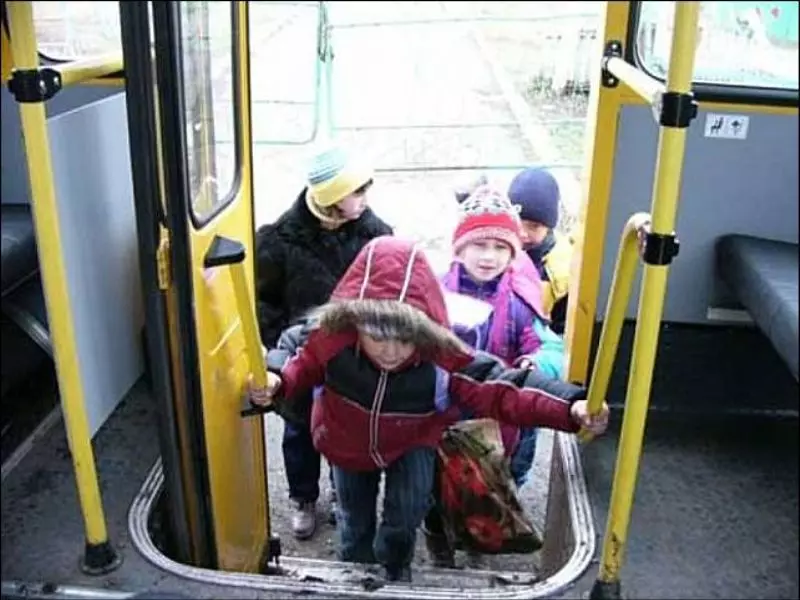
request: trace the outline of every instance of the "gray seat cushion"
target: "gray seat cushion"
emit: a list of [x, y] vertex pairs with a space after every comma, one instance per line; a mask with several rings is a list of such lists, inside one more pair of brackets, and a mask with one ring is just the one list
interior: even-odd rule
[[797, 380], [798, 376], [798, 244], [771, 240], [736, 234], [720, 237], [716, 245], [717, 271], [737, 296], [762, 331], [771, 341], [777, 351], [788, 365]]
[[2, 284], [2, 294], [4, 295], [30, 276], [38, 271], [38, 261], [34, 225], [29, 205], [3, 204], [1, 224], [2, 228], [2, 261], [0, 273]]

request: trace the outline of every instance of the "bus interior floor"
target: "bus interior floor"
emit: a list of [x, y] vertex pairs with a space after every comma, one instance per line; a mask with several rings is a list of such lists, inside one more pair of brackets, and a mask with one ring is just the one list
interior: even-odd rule
[[[649, 412], [621, 577], [623, 594], [635, 598], [798, 598], [798, 418], [774, 415], [710, 415]], [[621, 413], [614, 412], [609, 432], [582, 449], [582, 460], [599, 535], [604, 535], [618, 444]]]
[[[798, 589], [798, 422], [797, 417], [716, 415], [706, 416], [650, 411], [621, 577], [627, 597], [698, 598], [797, 598]], [[159, 589], [188, 591], [195, 597], [253, 597], [253, 590], [220, 587], [176, 577], [155, 567], [134, 548], [128, 527], [128, 511], [158, 457], [155, 404], [143, 379], [135, 386], [92, 440], [110, 539], [125, 557], [121, 569], [101, 578], [82, 576], [76, 568], [83, 549], [84, 532], [63, 420], [43, 434], [24, 459], [24, 467], [13, 470], [2, 483], [2, 576], [4, 580], [67, 582], [95, 587], [105, 585], [124, 590]], [[281, 454], [282, 423], [272, 414], [267, 419], [268, 460], [272, 526], [281, 538], [284, 557], [335, 559], [335, 529], [325, 522], [326, 503], [319, 503], [320, 528], [312, 540], [294, 541], [290, 527], [291, 512]], [[612, 484], [621, 413], [614, 411], [609, 431], [580, 450], [594, 517], [599, 557]], [[533, 485], [545, 475], [552, 443], [540, 438], [533, 476], [520, 495], [539, 526], [544, 518], [543, 486]], [[513, 564], [507, 557], [487, 557], [485, 569], [534, 572], [537, 556], [519, 555]], [[428, 557], [420, 538], [414, 565], [425, 566]], [[584, 590], [597, 571], [592, 565], [578, 586]], [[328, 475], [323, 471], [319, 481], [325, 487]], [[51, 532], [60, 531], [55, 542]]]
[[7, 389], [2, 398], [2, 409], [0, 419], [2, 423], [2, 435], [0, 445], [0, 454], [5, 469], [15, 452], [23, 450], [22, 446], [44, 421], [50, 423], [55, 416], [51, 414], [59, 406], [59, 400], [55, 370], [52, 362], [48, 361], [38, 367], [32, 377]]

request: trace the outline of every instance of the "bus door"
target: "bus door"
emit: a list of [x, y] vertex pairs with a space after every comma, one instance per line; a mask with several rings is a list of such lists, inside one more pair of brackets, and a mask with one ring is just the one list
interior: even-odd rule
[[[158, 243], [159, 287], [167, 299], [166, 322], [170, 337], [174, 423], [167, 423], [176, 433], [174, 465], [181, 475], [173, 480], [173, 499], [182, 494], [183, 506], [170, 501], [170, 510], [186, 510], [186, 515], [171, 515], [188, 532], [181, 543], [191, 545], [180, 553], [197, 566], [243, 572], [260, 572], [271, 555], [264, 430], [263, 419], [243, 419], [239, 416], [250, 366], [246, 342], [257, 336], [252, 308], [249, 315], [240, 314], [236, 299], [253, 298], [254, 272], [247, 7], [247, 2], [157, 2], [124, 4], [152, 6], [152, 40], [155, 50], [155, 136], [159, 141], [161, 199], [156, 203], [164, 215]], [[164, 462], [166, 489], [170, 491], [170, 475]]]

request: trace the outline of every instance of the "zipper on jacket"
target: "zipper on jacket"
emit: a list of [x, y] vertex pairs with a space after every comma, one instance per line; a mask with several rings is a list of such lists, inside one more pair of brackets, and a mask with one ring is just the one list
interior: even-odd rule
[[370, 456], [379, 468], [384, 468], [387, 466], [380, 454], [378, 448], [379, 420], [382, 406], [385, 396], [386, 387], [388, 379], [388, 371], [381, 370], [371, 408], [370, 412], [369, 427], [369, 448]]

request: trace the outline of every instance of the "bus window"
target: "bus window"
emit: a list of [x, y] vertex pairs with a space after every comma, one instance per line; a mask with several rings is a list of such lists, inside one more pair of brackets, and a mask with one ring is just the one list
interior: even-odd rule
[[[249, 2], [248, 8], [251, 79], [251, 103], [254, 150], [257, 156], [256, 164], [273, 163], [280, 158], [274, 147], [284, 145], [302, 145], [311, 142], [321, 128], [323, 94], [326, 89], [321, 53], [322, 37], [326, 23], [322, 19], [321, 2]], [[264, 169], [256, 168], [255, 178], [264, 177]]]
[[[759, 88], [798, 89], [798, 2], [749, 2], [702, 2], [694, 78], [697, 83]], [[674, 2], [641, 1], [637, 28], [636, 55], [640, 65], [653, 76], [663, 79], [666, 75], [674, 14]]]
[[195, 219], [199, 221], [207, 220], [232, 198], [237, 164], [237, 131], [235, 114], [234, 79], [238, 69], [234, 63], [233, 2], [181, 2], [181, 23], [184, 99], [186, 111], [186, 128], [192, 207]]
[[41, 55], [52, 61], [66, 61], [113, 53], [121, 52], [119, 2], [103, 1], [90, 2], [82, 1], [58, 2], [32, 1], [36, 37]]

